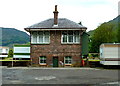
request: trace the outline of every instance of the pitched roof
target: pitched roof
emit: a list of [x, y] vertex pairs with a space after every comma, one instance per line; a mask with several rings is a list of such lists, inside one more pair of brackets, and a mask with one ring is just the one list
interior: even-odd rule
[[37, 28], [38, 29], [51, 28], [49, 29], [56, 28], [74, 28], [72, 29], [77, 28], [81, 29], [79, 28], [84, 29], [82, 28], [86, 29], [87, 29], [87, 28], [70, 20], [65, 18], [58, 18], [58, 24], [56, 27], [54, 24], [54, 18], [49, 18], [51, 19], [48, 19], [44, 21], [38, 23], [28, 27], [26, 28], [30, 29], [33, 28], [31, 29]]

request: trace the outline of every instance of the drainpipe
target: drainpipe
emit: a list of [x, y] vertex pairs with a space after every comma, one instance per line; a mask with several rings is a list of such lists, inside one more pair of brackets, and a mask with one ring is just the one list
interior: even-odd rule
[[80, 64], [81, 68], [83, 66], [83, 62], [82, 59], [83, 61], [82, 54], [82, 37], [84, 30], [81, 30], [80, 35], [80, 43], [81, 47], [80, 60]]

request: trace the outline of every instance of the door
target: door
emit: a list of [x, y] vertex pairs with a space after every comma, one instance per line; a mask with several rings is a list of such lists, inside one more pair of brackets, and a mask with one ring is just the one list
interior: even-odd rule
[[58, 67], [58, 57], [53, 57], [53, 67]]

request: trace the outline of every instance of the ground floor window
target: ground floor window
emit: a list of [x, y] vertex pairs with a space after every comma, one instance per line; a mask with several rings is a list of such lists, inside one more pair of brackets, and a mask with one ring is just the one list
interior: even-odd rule
[[39, 63], [42, 64], [46, 64], [46, 56], [40, 56], [39, 59]]
[[67, 64], [71, 64], [72, 62], [72, 57], [71, 56], [68, 56], [64, 57], [64, 63]]

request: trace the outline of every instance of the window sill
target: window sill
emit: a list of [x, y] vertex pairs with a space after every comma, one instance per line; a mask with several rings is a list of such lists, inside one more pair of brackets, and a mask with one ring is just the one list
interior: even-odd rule
[[38, 64], [43, 65], [48, 65], [45, 63], [46, 64], [40, 63]]
[[65, 64], [65, 66], [71, 66], [73, 64]]
[[79, 43], [60, 43], [63, 44], [81, 44]]
[[49, 43], [30, 43], [33, 44], [38, 44], [42, 45], [51, 44]]

